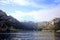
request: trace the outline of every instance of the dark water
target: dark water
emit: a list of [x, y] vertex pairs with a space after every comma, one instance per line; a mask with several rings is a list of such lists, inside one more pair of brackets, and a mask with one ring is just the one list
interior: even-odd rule
[[[55, 40], [54, 33], [53, 32], [40, 32], [40, 31], [22, 31], [22, 32], [17, 32], [17, 33], [2, 33], [2, 34], [9, 35], [7, 38], [4, 38], [4, 40]], [[0, 33], [1, 34], [1, 33]], [[1, 39], [2, 40], [2, 39]]]
[[55, 40], [60, 40], [60, 32], [56, 32], [55, 35]]

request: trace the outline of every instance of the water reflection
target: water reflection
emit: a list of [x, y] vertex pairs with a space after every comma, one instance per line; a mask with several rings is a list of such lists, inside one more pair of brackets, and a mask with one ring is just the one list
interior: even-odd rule
[[55, 35], [55, 40], [60, 40], [60, 32], [56, 32]]
[[[0, 33], [0, 35], [2, 34], [5, 34], [3, 36], [5, 36], [5, 38], [4, 39], [6, 39], [6, 40], [55, 40], [55, 37], [53, 32], [40, 32], [40, 31], [22, 31], [22, 32], [16, 32], [16, 33]], [[2, 38], [0, 38], [1, 40]], [[8, 35], [8, 36], [7, 36]], [[1, 36], [0, 36], [1, 37]]]

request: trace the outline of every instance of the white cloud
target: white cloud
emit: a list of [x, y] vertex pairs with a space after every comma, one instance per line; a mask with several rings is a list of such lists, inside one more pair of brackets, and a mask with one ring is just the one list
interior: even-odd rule
[[28, 5], [32, 2], [29, 2], [29, 0], [0, 0], [0, 3], [3, 4], [12, 4], [23, 5]]
[[29, 5], [29, 2], [26, 0], [12, 0], [13, 3], [20, 5]]
[[2, 5], [11, 4], [12, 0], [0, 0], [0, 5]]
[[[56, 8], [48, 9], [44, 9], [35, 11], [27, 12], [27, 13], [20, 11], [14, 11], [16, 12], [9, 14], [11, 15], [17, 19], [21, 21], [22, 21], [26, 20], [22, 17], [27, 16], [28, 17], [29, 16], [33, 18], [34, 20], [39, 21], [46, 21], [51, 20], [51, 19], [56, 17], [60, 17], [60, 8], [58, 7], [54, 7]], [[29, 21], [30, 21], [30, 20], [29, 19]]]
[[[10, 4], [14, 4], [22, 6], [30, 6], [40, 8], [48, 8], [52, 6], [52, 7], [56, 4], [46, 5], [42, 4], [44, 3], [40, 4], [42, 3], [36, 4], [38, 3], [34, 2], [34, 0], [1, 0], [0, 3], [0, 5]], [[42, 0], [39, 2], [44, 2], [46, 0]], [[54, 1], [57, 2], [59, 1]], [[38, 1], [39, 1], [40, 0], [38, 0]]]
[[[49, 20], [55, 17], [60, 17], [60, 4], [54, 7], [55, 8], [50, 8], [48, 7], [52, 7], [48, 5], [48, 6], [40, 4], [41, 5], [39, 5], [32, 1], [26, 0], [2, 0], [1, 2], [0, 0], [0, 4], [15, 4], [25, 6], [33, 6], [39, 8], [37, 7], [42, 8], [48, 8], [46, 9], [42, 9], [35, 11], [27, 12], [27, 13], [17, 10], [13, 13], [9, 14], [11, 15], [17, 19], [21, 21], [24, 21], [23, 17], [26, 16], [28, 17], [29, 16], [33, 18], [33, 19], [38, 21], [42, 21], [46, 20], [44, 21]], [[58, 1], [56, 0], [53, 2], [59, 2], [59, 0]], [[53, 3], [52, 6], [54, 5]]]
[[25, 19], [21, 18], [26, 15], [26, 14], [21, 11], [16, 11], [13, 13], [7, 14], [10, 15], [17, 19], [18, 20], [23, 21]]

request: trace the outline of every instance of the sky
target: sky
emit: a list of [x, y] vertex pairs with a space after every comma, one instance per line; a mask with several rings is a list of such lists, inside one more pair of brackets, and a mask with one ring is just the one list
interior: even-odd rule
[[36, 22], [45, 21], [49, 21], [54, 18], [60, 17], [60, 0], [0, 0], [0, 10], [2, 10], [8, 14], [6, 15], [10, 15], [20, 21], [31, 21]]

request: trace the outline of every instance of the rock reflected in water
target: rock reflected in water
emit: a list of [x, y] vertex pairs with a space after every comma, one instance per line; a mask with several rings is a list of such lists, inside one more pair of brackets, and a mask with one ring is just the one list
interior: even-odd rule
[[34, 31], [24, 31], [26, 32], [22, 31], [24, 32], [13, 33], [4, 33], [2, 34], [8, 35], [9, 34], [9, 37], [5, 39], [8, 40], [55, 40], [54, 37], [54, 33], [52, 32], [46, 32]]

